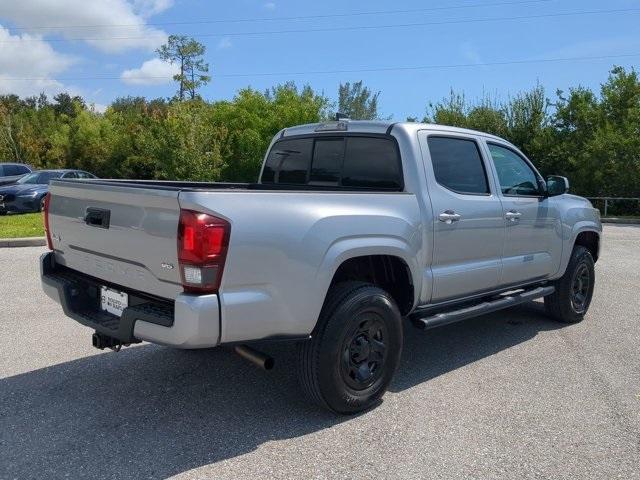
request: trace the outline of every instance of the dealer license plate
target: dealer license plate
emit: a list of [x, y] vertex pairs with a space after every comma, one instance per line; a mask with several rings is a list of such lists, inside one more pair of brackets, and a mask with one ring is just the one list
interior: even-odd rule
[[118, 317], [122, 316], [123, 311], [128, 305], [128, 294], [114, 290], [105, 286], [101, 286], [101, 309]]

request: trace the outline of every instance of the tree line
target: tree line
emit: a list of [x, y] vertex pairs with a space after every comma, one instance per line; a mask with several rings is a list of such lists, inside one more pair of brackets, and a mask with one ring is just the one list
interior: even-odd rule
[[543, 88], [539, 86], [501, 102], [486, 97], [475, 103], [468, 102], [464, 95], [452, 92], [448, 98], [429, 106], [425, 121], [470, 128], [495, 134], [509, 140], [523, 151], [543, 174], [559, 174], [570, 178], [573, 192], [587, 196], [640, 197], [640, 82], [636, 70], [627, 71], [621, 67], [614, 67], [598, 93], [579, 85], [566, 91], [557, 90], [553, 99], [547, 97]]
[[[102, 113], [95, 112], [82, 98], [62, 93], [50, 99], [43, 95], [21, 99], [14, 95], [0, 96], [0, 161], [15, 161], [27, 163], [37, 168], [77, 168], [89, 170], [101, 177], [222, 181], [255, 181], [264, 153], [273, 135], [284, 127], [330, 119], [337, 110], [353, 119], [379, 119], [379, 92], [373, 92], [361, 82], [339, 84], [337, 103], [308, 86], [299, 87], [292, 83], [281, 84], [263, 92], [249, 88], [241, 89], [231, 101], [206, 101], [194, 93], [196, 86], [186, 72], [180, 75], [182, 95], [170, 99], [118, 98]], [[418, 120], [481, 130], [506, 138], [522, 149], [544, 174], [558, 174], [570, 177], [574, 193], [591, 196], [640, 196], [640, 81], [636, 72], [615, 66], [598, 92], [580, 86], [557, 92], [551, 99], [540, 85], [502, 101], [487, 97], [471, 102], [461, 93], [453, 92], [445, 99], [428, 104], [424, 118]]]

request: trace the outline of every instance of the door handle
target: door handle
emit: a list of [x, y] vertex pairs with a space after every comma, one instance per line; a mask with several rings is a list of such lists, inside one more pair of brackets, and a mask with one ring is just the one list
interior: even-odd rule
[[522, 215], [522, 213], [514, 210], [511, 210], [507, 212], [506, 211], [505, 218], [508, 220], [513, 222], [514, 221], [518, 220]]
[[88, 207], [86, 210], [84, 220], [86, 224], [90, 226], [108, 229], [110, 225], [110, 210], [107, 210], [98, 208]]
[[438, 215], [439, 222], [440, 221], [449, 224], [459, 221], [461, 217], [462, 216], [456, 213], [452, 210], [446, 210]]

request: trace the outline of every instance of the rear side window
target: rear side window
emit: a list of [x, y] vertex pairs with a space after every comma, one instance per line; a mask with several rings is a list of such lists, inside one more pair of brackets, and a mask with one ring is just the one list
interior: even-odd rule
[[322, 137], [280, 140], [274, 145], [267, 158], [261, 179], [262, 183], [289, 184], [304, 184], [324, 186], [336, 186], [390, 190], [401, 190], [403, 186], [401, 163], [395, 142], [389, 138], [358, 136], [348, 136], [344, 137]]
[[303, 184], [307, 183], [307, 176], [311, 160], [311, 153], [313, 145], [313, 138], [282, 140], [273, 145], [265, 164], [264, 170], [262, 176], [262, 183]]
[[87, 172], [81, 171], [77, 172], [78, 178], [83, 179], [91, 179], [96, 178], [94, 175]]
[[27, 173], [29, 173], [29, 170], [25, 167], [23, 167], [19, 165], [5, 165], [4, 168], [4, 175], [7, 176], [14, 176], [21, 175]]
[[394, 142], [389, 139], [383, 138], [351, 137], [347, 140], [342, 182], [344, 186], [377, 188], [382, 189], [402, 189], [401, 165], [398, 151]]
[[431, 159], [436, 180], [442, 186], [457, 193], [468, 194], [489, 194], [489, 188], [486, 173], [477, 143], [472, 140], [447, 137], [441, 137], [429, 136], [428, 143]]

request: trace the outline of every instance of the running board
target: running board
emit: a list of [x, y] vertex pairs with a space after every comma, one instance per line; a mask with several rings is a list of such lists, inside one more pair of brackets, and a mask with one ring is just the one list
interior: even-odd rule
[[413, 320], [414, 325], [419, 328], [424, 330], [453, 323], [506, 308], [530, 301], [539, 298], [552, 294], [556, 288], [552, 286], [544, 286], [509, 294], [500, 295], [491, 300], [486, 300], [474, 305], [454, 310], [438, 313], [422, 318], [417, 318]]

